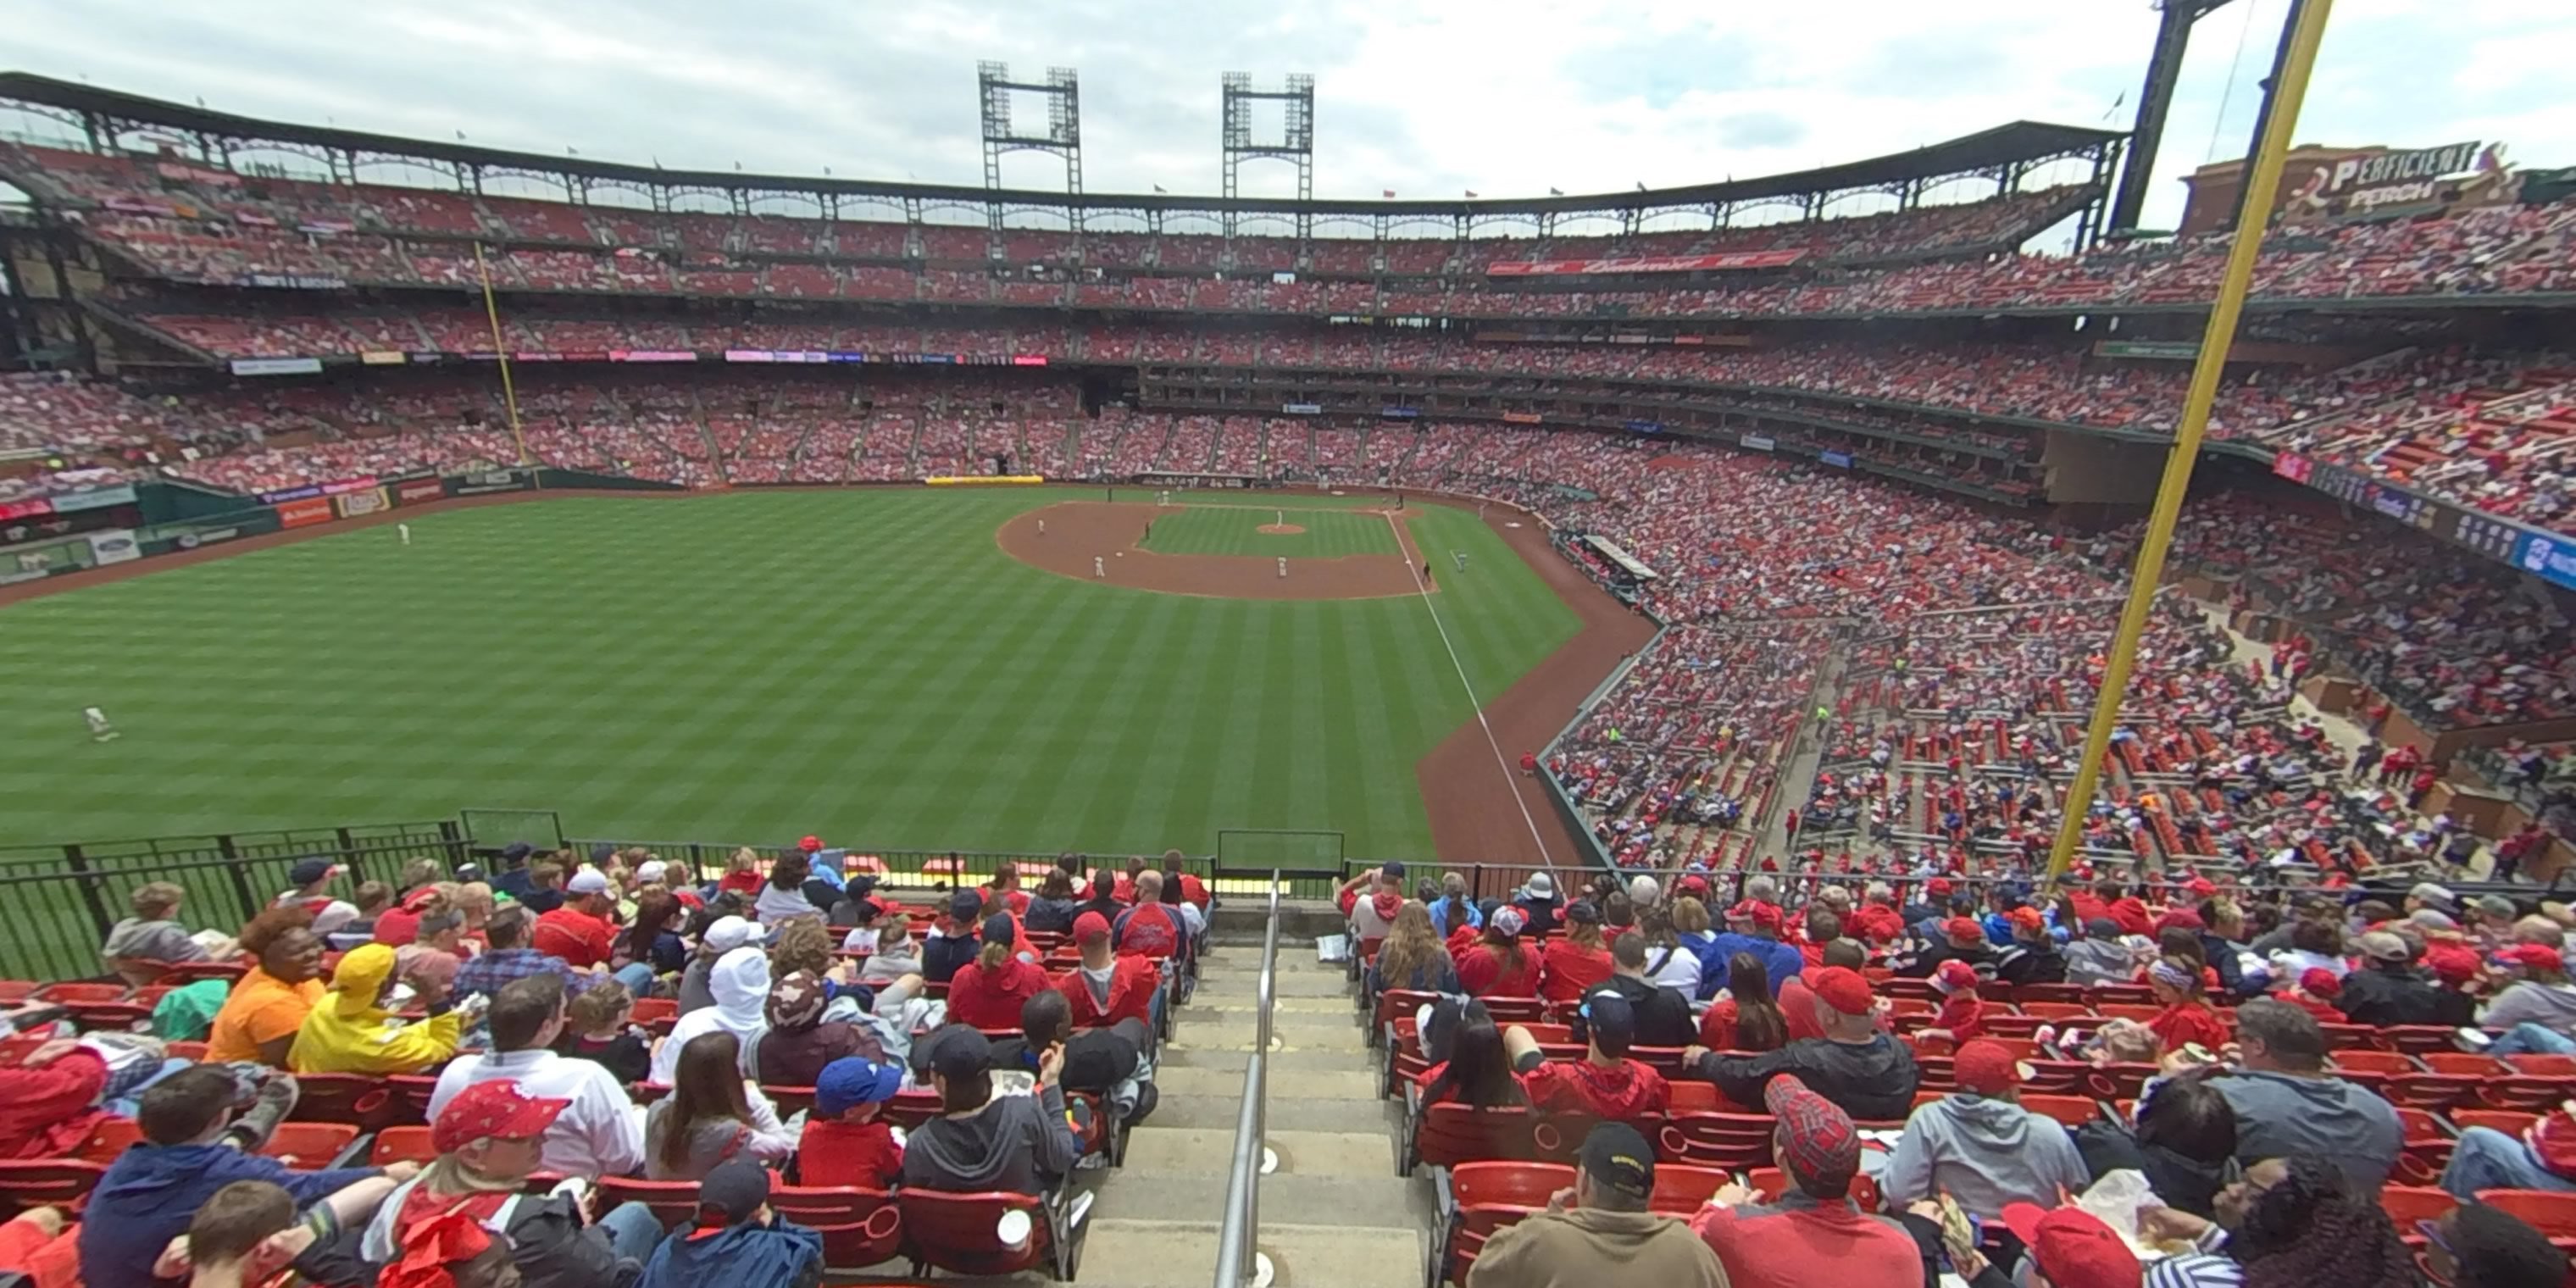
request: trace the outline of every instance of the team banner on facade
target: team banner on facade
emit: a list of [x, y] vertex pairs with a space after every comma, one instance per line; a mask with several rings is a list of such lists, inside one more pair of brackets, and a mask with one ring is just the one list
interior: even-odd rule
[[95, 565], [106, 565], [132, 561], [141, 557], [141, 548], [134, 532], [128, 528], [88, 533], [86, 538], [90, 545]]
[[1543, 414], [1538, 412], [1507, 411], [1502, 413], [1501, 418], [1505, 423], [1524, 424], [1538, 424], [1543, 422]]
[[390, 507], [386, 491], [383, 487], [342, 494], [335, 499], [340, 517], [351, 517], [380, 512]]
[[229, 367], [232, 374], [239, 376], [257, 376], [319, 373], [322, 369], [321, 359], [314, 357], [296, 357], [292, 358], [239, 358], [231, 360]]
[[1806, 255], [1803, 249], [1738, 252], [1681, 256], [1658, 256], [1497, 262], [1487, 268], [1490, 276], [1519, 276], [1743, 270], [1784, 267], [1798, 262]]
[[281, 528], [293, 528], [326, 522], [335, 517], [333, 503], [328, 497], [311, 497], [276, 505]]

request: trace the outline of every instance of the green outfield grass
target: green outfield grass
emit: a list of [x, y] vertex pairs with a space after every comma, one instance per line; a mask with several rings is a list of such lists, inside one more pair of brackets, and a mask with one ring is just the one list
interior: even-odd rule
[[[573, 835], [778, 843], [811, 831], [834, 843], [890, 848], [1211, 850], [1223, 828], [1336, 828], [1354, 855], [1416, 857], [1431, 851], [1413, 764], [1472, 712], [1422, 599], [1264, 603], [1172, 596], [1088, 584], [1023, 567], [998, 550], [993, 532], [1010, 514], [1098, 490], [741, 493], [679, 500], [567, 498], [419, 516], [410, 549], [382, 526], [153, 574], [0, 609], [0, 780], [10, 784], [0, 844], [444, 817], [463, 807], [555, 808]], [[1413, 519], [1423, 549], [1474, 553], [1464, 574], [1443, 563], [1438, 609], [1477, 692], [1489, 698], [1575, 633], [1577, 618], [1473, 515], [1434, 507]], [[78, 715], [101, 705], [123, 736], [93, 745]]]
[[[1192, 500], [1186, 508], [1156, 518], [1142, 548], [1159, 553], [1273, 556], [1323, 558], [1373, 554], [1396, 555], [1401, 553], [1388, 519], [1378, 514], [1322, 509], [1304, 510], [1233, 505], [1204, 506]], [[1281, 524], [1304, 528], [1299, 533], [1263, 533], [1260, 527]]]

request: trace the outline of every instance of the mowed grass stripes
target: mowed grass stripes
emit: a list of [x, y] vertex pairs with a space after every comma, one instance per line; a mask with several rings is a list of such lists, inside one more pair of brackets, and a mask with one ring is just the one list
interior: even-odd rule
[[[1163, 554], [1249, 555], [1266, 557], [1323, 558], [1373, 554], [1400, 555], [1393, 528], [1382, 514], [1327, 510], [1263, 509], [1239, 505], [1206, 507], [1195, 505], [1155, 517], [1142, 548]], [[1295, 533], [1263, 532], [1263, 527], [1301, 527]]]
[[[463, 807], [553, 808], [576, 833], [658, 841], [827, 839], [884, 848], [1210, 850], [1225, 828], [1339, 829], [1353, 855], [1421, 856], [1431, 848], [1412, 765], [1472, 711], [1422, 599], [1259, 603], [1172, 596], [1081, 583], [1027, 569], [1000, 552], [992, 533], [1009, 516], [1083, 491], [746, 493], [675, 500], [568, 498], [419, 516], [409, 549], [387, 527], [348, 532], [0, 609], [0, 772], [10, 803], [0, 842], [44, 842], [446, 816]], [[1489, 699], [1575, 632], [1576, 618], [1471, 514], [1417, 508], [1415, 533], [1444, 585], [1435, 602], [1477, 695]], [[77, 713], [103, 706], [124, 736], [93, 745]]]

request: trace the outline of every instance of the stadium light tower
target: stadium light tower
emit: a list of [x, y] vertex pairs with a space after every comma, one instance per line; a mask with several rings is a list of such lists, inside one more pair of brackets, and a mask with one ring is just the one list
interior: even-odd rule
[[2107, 221], [2107, 231], [2114, 236], [2135, 230], [2142, 212], [2173, 94], [2183, 64], [2193, 26], [2200, 19], [2225, 6], [2231, 0], [2155, 0], [2162, 16], [2155, 47], [2140, 91], [2132, 139]]
[[[1249, 73], [1228, 71], [1222, 74], [1222, 197], [1231, 203], [1238, 195], [1239, 167], [1244, 160], [1278, 159], [1291, 163], [1297, 171], [1297, 198], [1301, 204], [1312, 200], [1314, 117], [1314, 80], [1311, 74], [1297, 73], [1287, 75], [1283, 89], [1254, 89]], [[1286, 106], [1282, 133], [1278, 141], [1256, 140], [1253, 119], [1255, 104], [1265, 101], [1280, 101]], [[1301, 209], [1297, 216], [1298, 235], [1302, 241], [1310, 235], [1311, 216]], [[1223, 215], [1226, 235], [1234, 234], [1235, 212], [1229, 208]]]
[[[987, 60], [978, 63], [986, 189], [1001, 188], [1000, 157], [1011, 151], [1037, 151], [1061, 156], [1065, 167], [1067, 192], [1078, 196], [1082, 191], [1078, 81], [1076, 69], [1050, 66], [1044, 82], [1014, 81], [1006, 63]], [[1047, 124], [1043, 133], [1021, 133], [1013, 128], [1011, 95], [1016, 91], [1047, 95]]]

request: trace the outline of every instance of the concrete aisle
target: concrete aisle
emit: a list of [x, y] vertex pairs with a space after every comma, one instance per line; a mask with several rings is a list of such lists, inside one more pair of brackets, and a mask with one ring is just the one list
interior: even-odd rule
[[[1411, 1288], [1419, 1282], [1425, 1221], [1410, 1184], [1394, 1175], [1389, 1113], [1380, 1100], [1341, 966], [1318, 964], [1312, 939], [1283, 937], [1279, 951], [1267, 1109], [1268, 1140], [1278, 1167], [1261, 1182], [1259, 1248], [1273, 1259], [1278, 1285]], [[1124, 1168], [1101, 1174], [1079, 1278], [1083, 1283], [1129, 1288], [1206, 1288], [1212, 1272], [1244, 1070], [1255, 1038], [1259, 937], [1221, 932], [1192, 1004], [1181, 1009], [1156, 1071], [1161, 1100], [1154, 1115], [1134, 1130]]]

